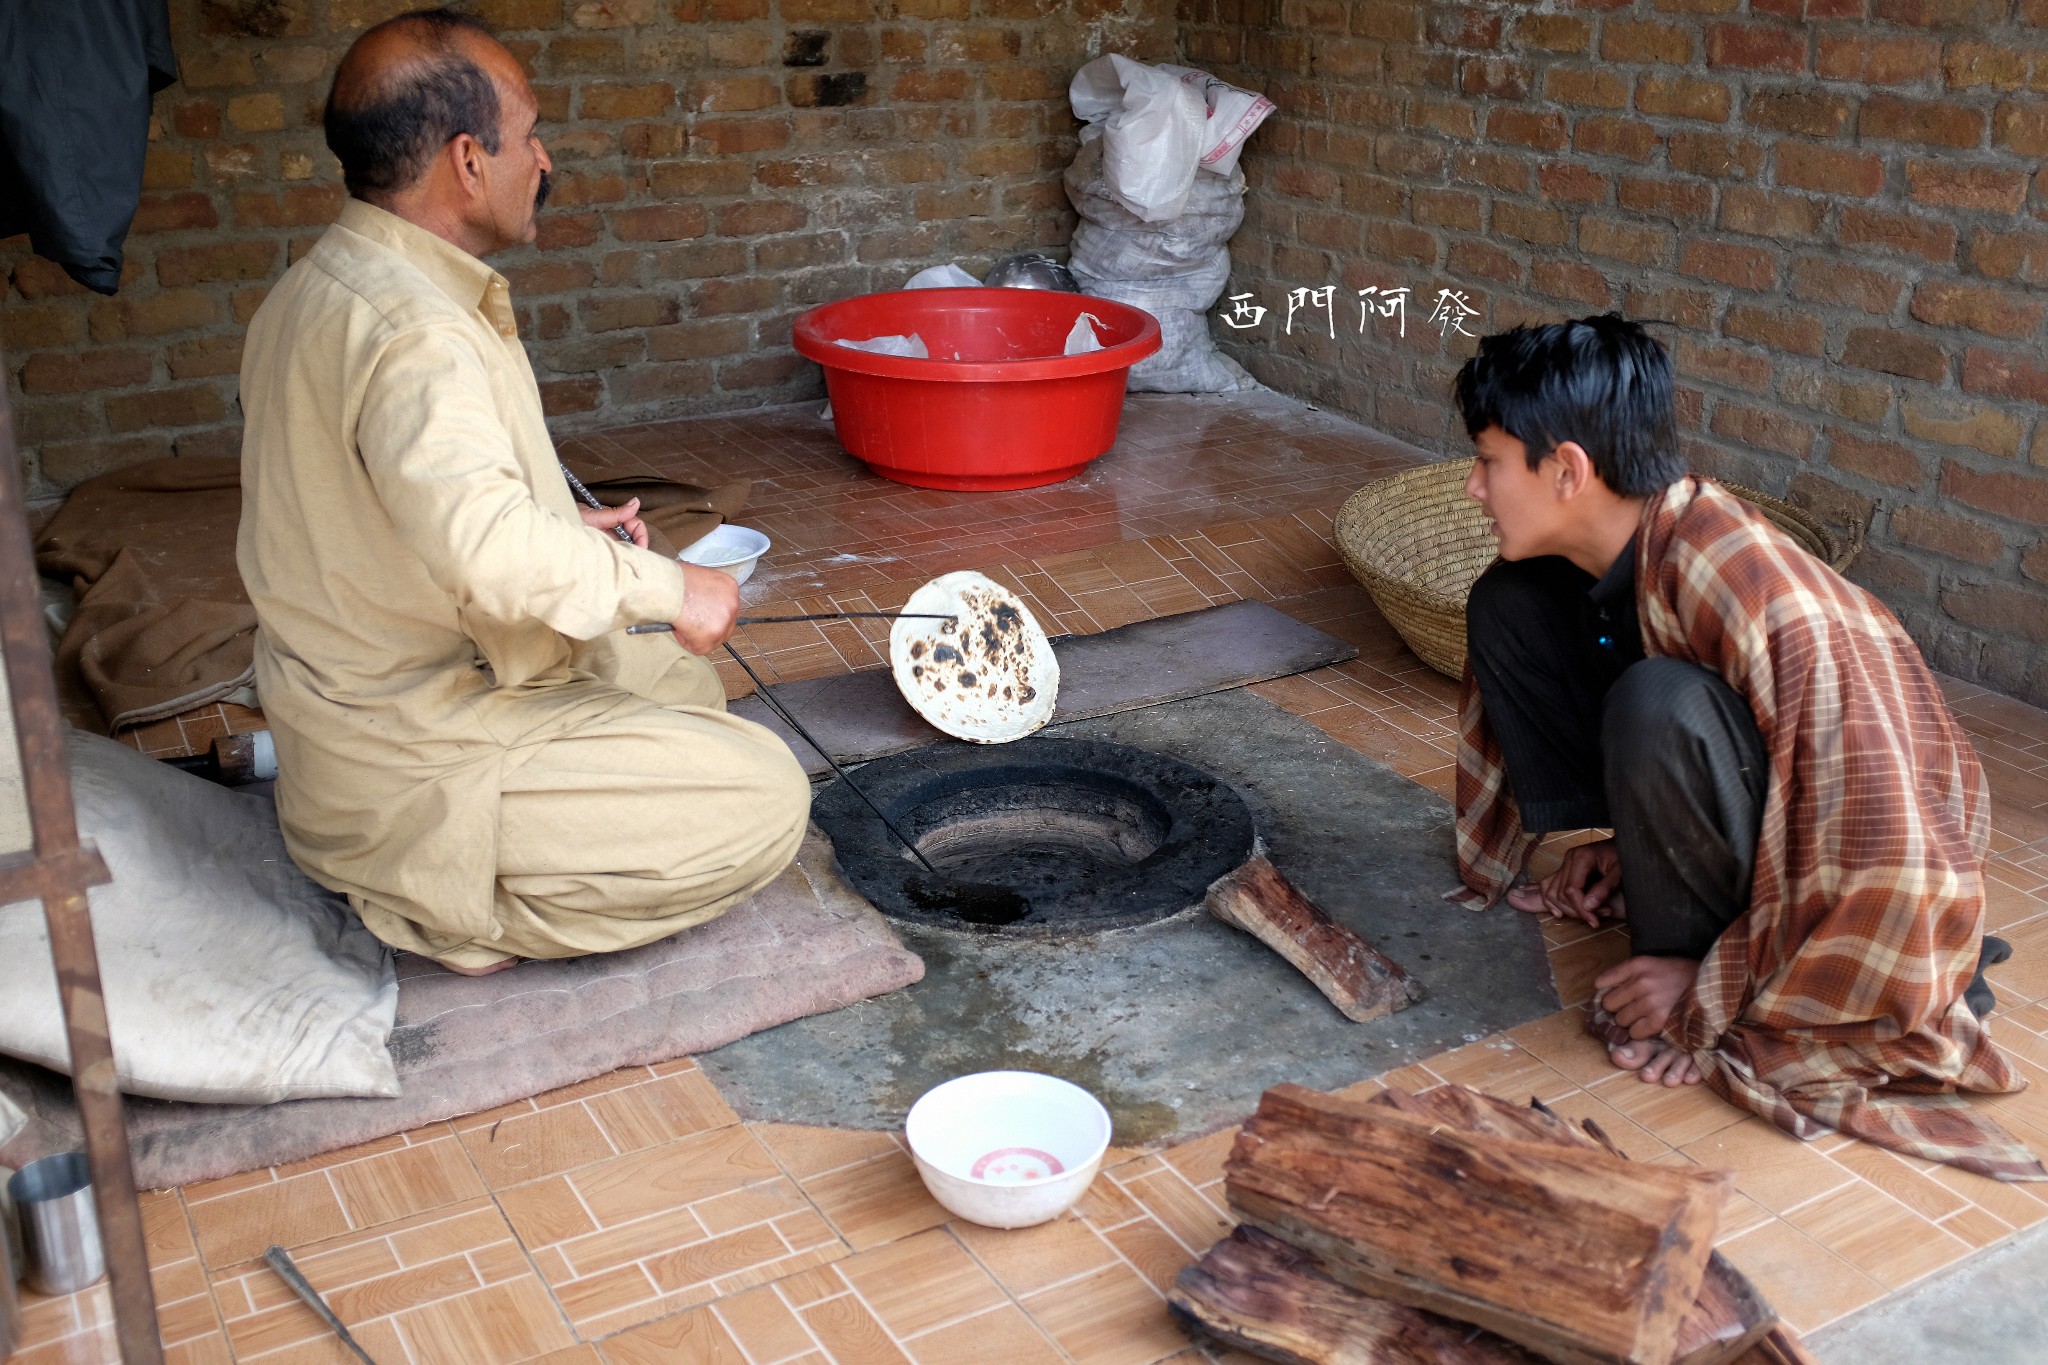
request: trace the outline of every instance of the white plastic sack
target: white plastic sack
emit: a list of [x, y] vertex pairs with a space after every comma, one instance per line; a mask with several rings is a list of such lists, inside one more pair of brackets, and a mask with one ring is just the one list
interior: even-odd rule
[[957, 264], [949, 263], [919, 271], [907, 280], [903, 287], [907, 290], [950, 287], [978, 287], [982, 282]]
[[1162, 63], [1154, 69], [1170, 74], [1202, 94], [1207, 111], [1203, 147], [1198, 164], [1200, 169], [1228, 178], [1236, 169], [1244, 142], [1276, 107], [1262, 94], [1235, 87], [1205, 71]]
[[1075, 116], [1090, 126], [1081, 133], [1085, 143], [1101, 138], [1106, 184], [1116, 201], [1143, 222], [1170, 221], [1182, 212], [1202, 155], [1208, 111], [1201, 92], [1169, 73], [1112, 53], [1083, 65], [1070, 82], [1070, 100]]
[[[264, 1103], [312, 1096], [395, 1096], [400, 1088], [386, 1043], [395, 1019], [397, 988], [390, 951], [370, 934], [342, 897], [315, 885], [290, 861], [271, 799], [217, 787], [106, 738], [72, 731], [68, 746], [79, 831], [96, 844], [114, 879], [89, 890], [89, 899], [119, 1083], [130, 1094], [202, 1103]], [[68, 1050], [42, 909], [35, 901], [0, 907], [0, 1052], [68, 1072]]]
[[1098, 351], [1105, 349], [1097, 334], [1096, 328], [1101, 326], [1100, 319], [1091, 313], [1083, 312], [1076, 320], [1065, 341], [1063, 354], [1069, 356]]
[[837, 339], [836, 345], [877, 354], [918, 358], [929, 358], [928, 348], [920, 335], [914, 333], [907, 336], [884, 336], [863, 340]]

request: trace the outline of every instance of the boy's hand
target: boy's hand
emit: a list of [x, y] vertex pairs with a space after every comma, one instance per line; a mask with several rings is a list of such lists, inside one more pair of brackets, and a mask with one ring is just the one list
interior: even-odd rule
[[1639, 956], [1630, 958], [1601, 974], [1595, 981], [1595, 1001], [1637, 1040], [1661, 1035], [1681, 1000], [1691, 991], [1701, 964], [1688, 958]]
[[610, 534], [616, 526], [624, 526], [632, 537], [635, 545], [643, 549], [648, 547], [648, 533], [646, 525], [637, 515], [641, 500], [636, 497], [623, 506], [603, 508], [579, 508], [579, 514], [585, 525]]
[[1621, 885], [1621, 865], [1615, 840], [1609, 839], [1575, 846], [1565, 854], [1560, 868], [1540, 883], [1543, 905], [1554, 917], [1574, 917], [1597, 929], [1601, 920], [1600, 910], [1617, 900]]

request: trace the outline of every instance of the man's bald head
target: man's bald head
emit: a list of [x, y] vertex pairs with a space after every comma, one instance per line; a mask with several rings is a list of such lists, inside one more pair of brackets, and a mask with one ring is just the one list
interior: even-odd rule
[[502, 106], [496, 86], [482, 63], [503, 52], [482, 20], [445, 6], [401, 15], [367, 29], [345, 54], [337, 70], [324, 115], [326, 140], [342, 165], [345, 185], [353, 196], [375, 203], [414, 184], [432, 158], [452, 139], [466, 132], [494, 156], [500, 151]]

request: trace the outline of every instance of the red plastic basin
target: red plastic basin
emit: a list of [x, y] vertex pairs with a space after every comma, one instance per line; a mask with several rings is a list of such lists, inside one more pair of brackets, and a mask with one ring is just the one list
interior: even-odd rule
[[[838, 437], [846, 450], [886, 478], [915, 486], [960, 490], [994, 490], [1036, 487], [1070, 478], [1114, 444], [1130, 366], [1160, 349], [1160, 329], [1150, 313], [1112, 301], [1064, 292], [1001, 288], [941, 288], [871, 294], [813, 308], [795, 320], [796, 351], [823, 366]], [[860, 340], [915, 333], [925, 341], [930, 359], [875, 354], [835, 344], [839, 339]], [[1104, 350], [1071, 356], [1062, 355], [1066, 337], [1083, 311], [1094, 315]]]

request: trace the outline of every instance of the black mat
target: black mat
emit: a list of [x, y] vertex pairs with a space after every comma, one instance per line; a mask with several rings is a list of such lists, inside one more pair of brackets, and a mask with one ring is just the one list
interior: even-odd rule
[[[1247, 600], [1129, 625], [1089, 636], [1062, 637], [1054, 642], [1062, 677], [1054, 724], [1155, 705], [1295, 674], [1356, 657], [1356, 648], [1259, 601]], [[887, 668], [774, 685], [774, 695], [842, 763], [866, 761], [946, 739], [917, 715], [903, 699]], [[782, 737], [813, 777], [830, 771], [825, 763], [755, 696], [732, 703], [732, 713], [765, 726]]]
[[1250, 803], [1273, 860], [1310, 898], [1400, 962], [1430, 993], [1424, 1001], [1384, 1021], [1352, 1024], [1270, 950], [1198, 910], [1153, 925], [1056, 943], [1001, 941], [898, 924], [906, 944], [927, 962], [923, 982], [835, 1013], [759, 1033], [699, 1059], [730, 1102], [746, 1117], [871, 1129], [893, 1129], [922, 1091], [952, 1076], [985, 1069], [1024, 1068], [1065, 1076], [1100, 1096], [1115, 1116], [1119, 1143], [1188, 1138], [1243, 1118], [1266, 1087], [1285, 1080], [1322, 1088], [1339, 1087], [1551, 1012], [1558, 1007], [1536, 918], [1499, 911], [1478, 915], [1439, 898], [1455, 881], [1451, 809], [1441, 798], [1250, 692], [1233, 691], [1059, 726], [1048, 734], [1137, 744], [1181, 758], [1232, 782]]

